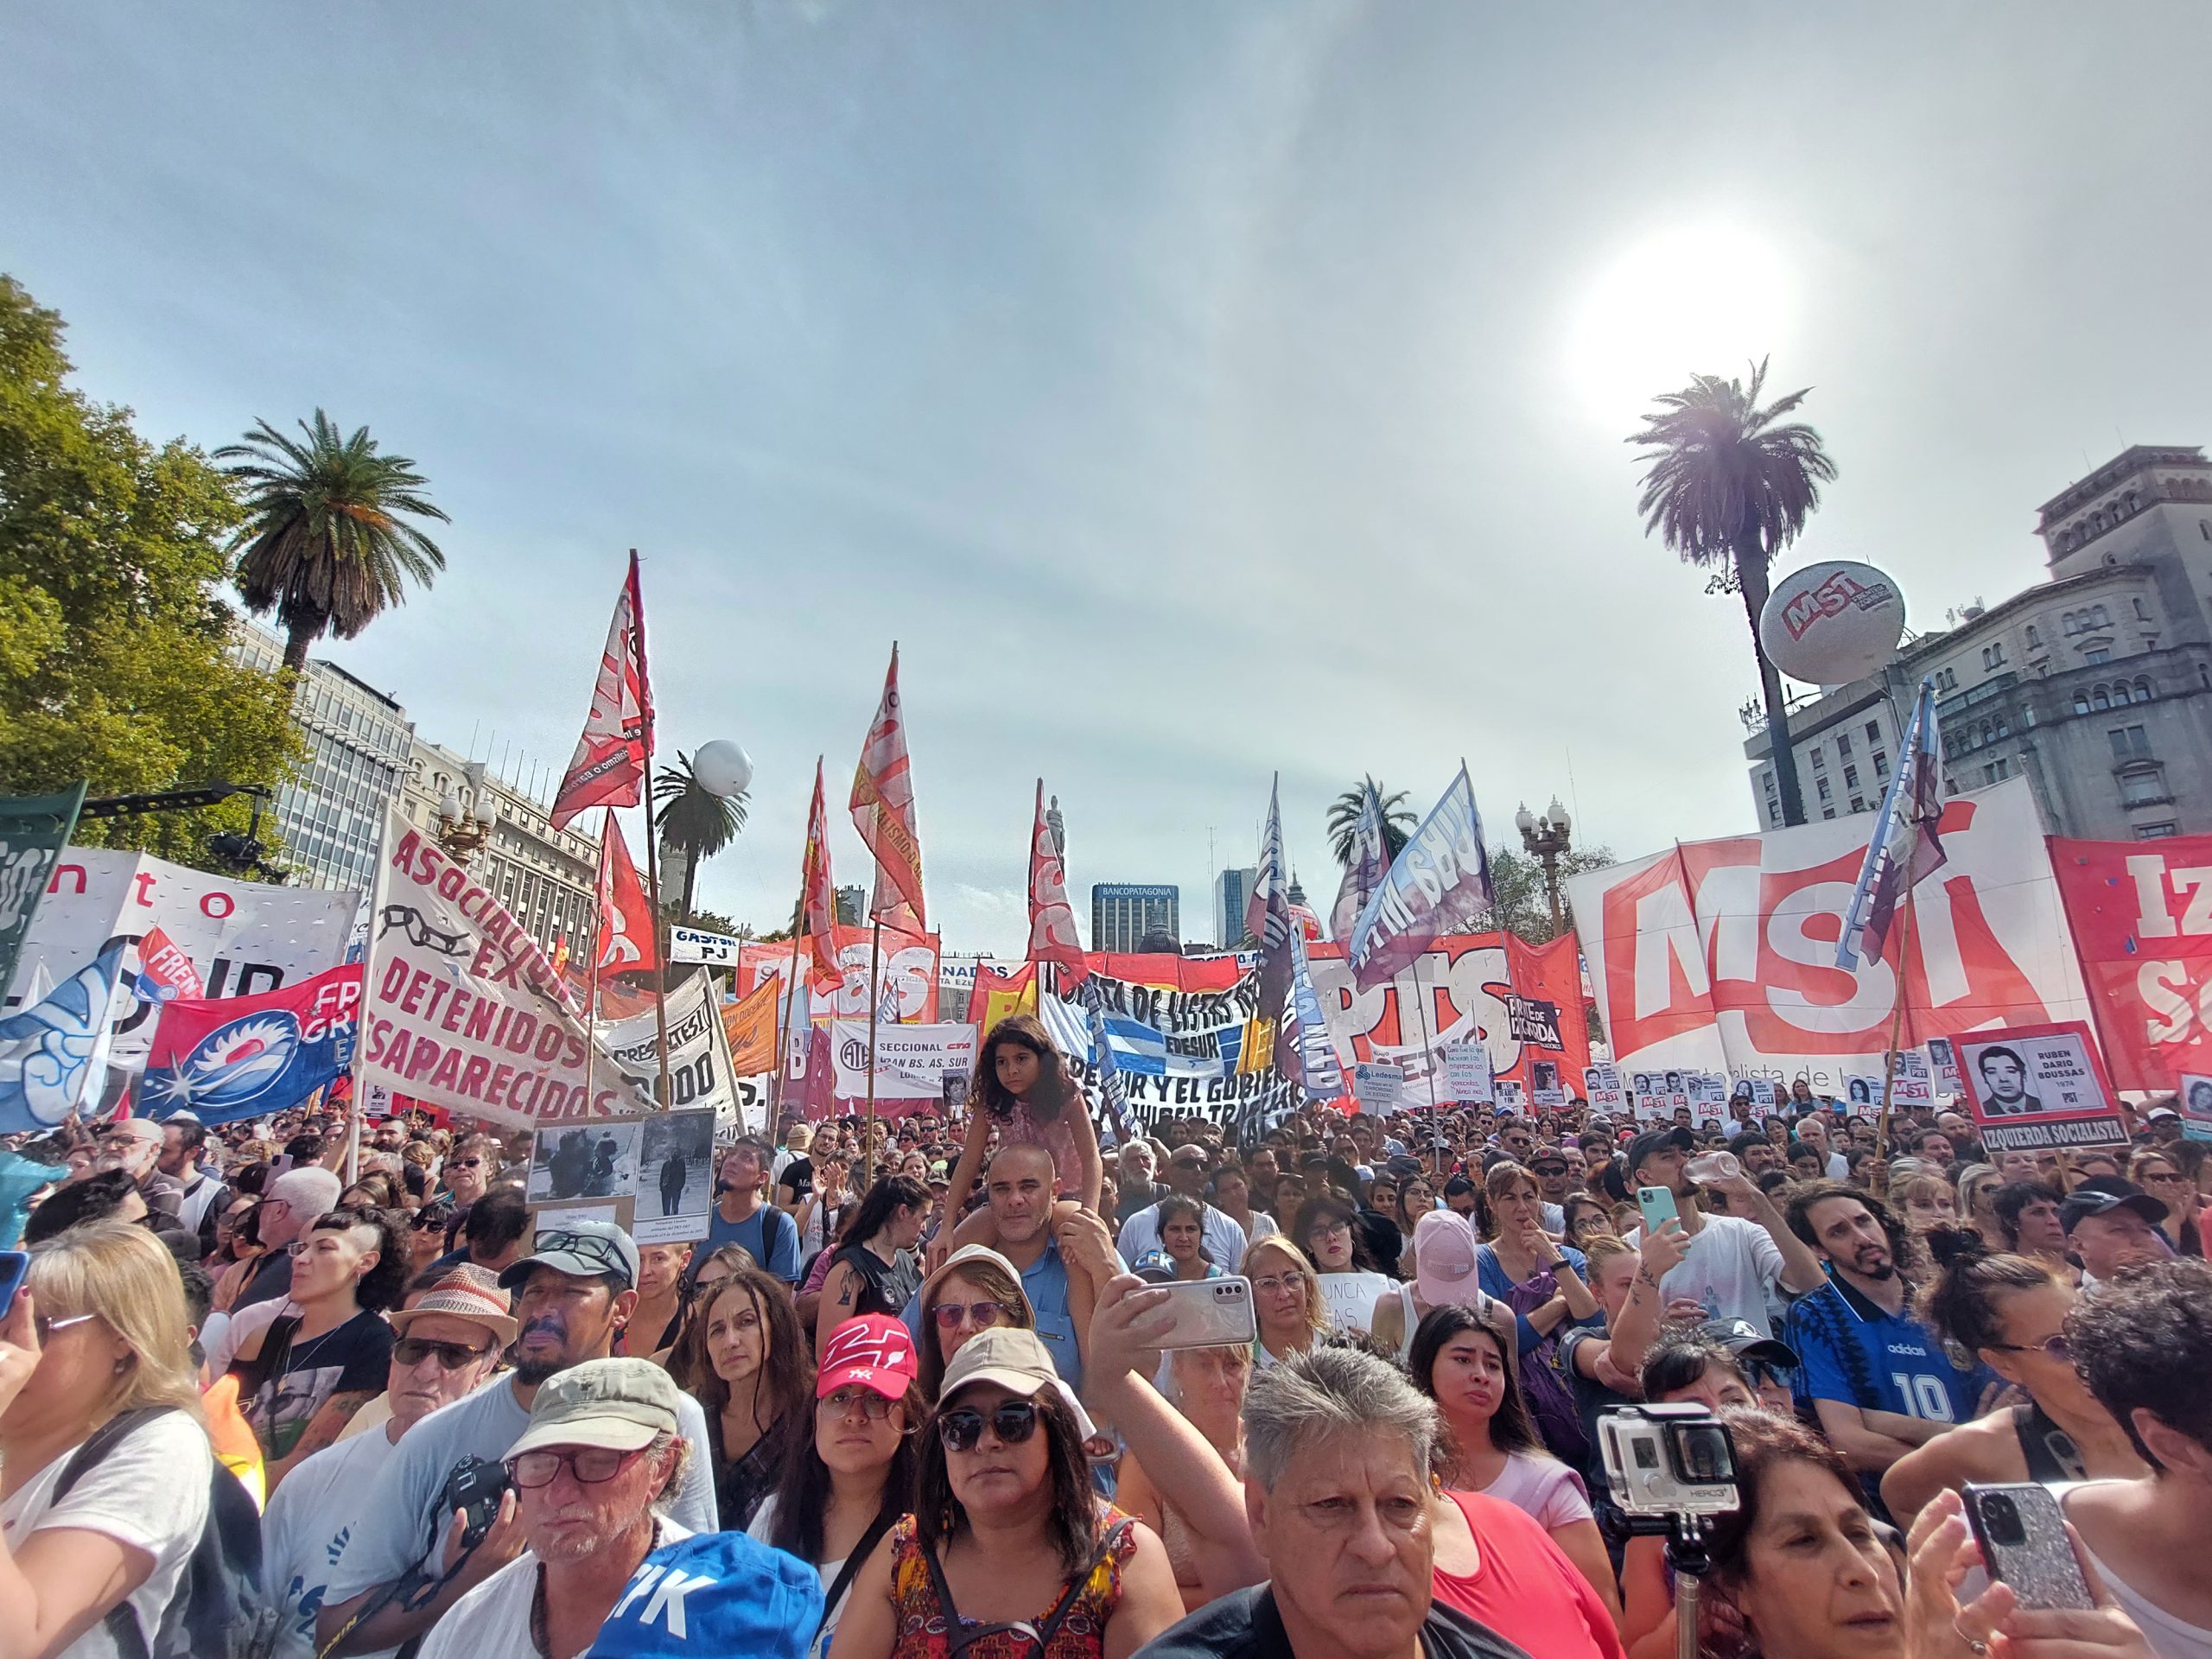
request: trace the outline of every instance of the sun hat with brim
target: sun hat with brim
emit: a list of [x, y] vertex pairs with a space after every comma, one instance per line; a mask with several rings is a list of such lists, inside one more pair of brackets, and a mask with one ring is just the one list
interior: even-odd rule
[[525, 1283], [535, 1268], [543, 1266], [573, 1277], [620, 1276], [627, 1288], [636, 1286], [639, 1268], [639, 1248], [627, 1232], [613, 1223], [594, 1219], [562, 1219], [557, 1214], [544, 1218], [534, 1236], [531, 1254], [515, 1262], [500, 1273], [498, 1281], [500, 1288], [512, 1290]]
[[627, 1452], [644, 1449], [660, 1435], [679, 1433], [679, 1393], [666, 1370], [645, 1358], [617, 1357], [584, 1362], [554, 1376], [539, 1387], [528, 1427], [505, 1453], [510, 1459], [546, 1447], [588, 1446]]
[[482, 1325], [492, 1333], [498, 1345], [503, 1348], [514, 1342], [519, 1325], [510, 1312], [510, 1299], [491, 1271], [470, 1262], [456, 1266], [413, 1306], [394, 1311], [387, 1317], [395, 1332], [404, 1338], [410, 1323], [423, 1315], [437, 1314]]
[[1478, 1243], [1472, 1228], [1465, 1218], [1448, 1210], [1425, 1212], [1416, 1224], [1413, 1236], [1413, 1249], [1416, 1267], [1414, 1287], [1419, 1298], [1431, 1307], [1459, 1303], [1479, 1305]]
[[834, 1329], [823, 1350], [816, 1389], [817, 1399], [824, 1399], [847, 1385], [859, 1383], [891, 1400], [900, 1400], [918, 1376], [918, 1361], [913, 1338], [899, 1318], [873, 1313], [848, 1319]]
[[950, 1406], [958, 1394], [973, 1384], [995, 1384], [1030, 1400], [1047, 1387], [1056, 1390], [1074, 1415], [1084, 1440], [1090, 1440], [1097, 1432], [1075, 1393], [1060, 1376], [1041, 1338], [1032, 1330], [995, 1326], [976, 1334], [962, 1345], [948, 1364], [939, 1390], [939, 1411]]
[[2069, 1236], [2079, 1222], [2122, 1208], [2133, 1211], [2153, 1227], [2164, 1223], [2170, 1212], [2166, 1205], [2132, 1183], [2116, 1177], [2095, 1177], [2082, 1182], [2066, 1196], [2059, 1209], [2063, 1230]]
[[[1020, 1270], [1005, 1256], [988, 1245], [972, 1243], [956, 1250], [923, 1281], [917, 1306], [925, 1310], [931, 1304], [933, 1295], [943, 1281], [963, 1266], [982, 1263], [995, 1268], [1014, 1284], [1027, 1306], [1028, 1299]], [[1031, 1306], [1030, 1317], [1034, 1320], [1034, 1309]]]

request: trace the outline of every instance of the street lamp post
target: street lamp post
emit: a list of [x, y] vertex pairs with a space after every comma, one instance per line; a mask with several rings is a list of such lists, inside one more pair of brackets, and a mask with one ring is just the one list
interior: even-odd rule
[[484, 769], [479, 765], [472, 765], [463, 772], [468, 792], [465, 800], [459, 788], [448, 785], [437, 804], [435, 838], [457, 865], [466, 866], [469, 859], [491, 836], [496, 825], [486, 796]]
[[1559, 882], [1558, 860], [1570, 849], [1569, 816], [1554, 796], [1542, 817], [1533, 817], [1523, 802], [1514, 819], [1526, 851], [1541, 861], [1546, 885], [1554, 938], [1564, 933], [1565, 928]]

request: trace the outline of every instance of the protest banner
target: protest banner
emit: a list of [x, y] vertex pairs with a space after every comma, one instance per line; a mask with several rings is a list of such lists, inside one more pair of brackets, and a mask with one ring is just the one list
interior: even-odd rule
[[[880, 963], [877, 966], [879, 995], [887, 985], [895, 997], [898, 1021], [933, 1024], [938, 1019], [939, 936], [901, 931], [887, 925], [883, 930]], [[811, 1014], [817, 1020], [841, 1018], [867, 1019], [869, 1010], [870, 929], [838, 926], [827, 944], [827, 953], [842, 976], [833, 984], [816, 977]], [[736, 989], [741, 997], [756, 988], [763, 977], [782, 978], [790, 969], [791, 945], [749, 942], [740, 951]], [[799, 968], [802, 975], [810, 975], [814, 964], [803, 954]]]
[[1437, 937], [1459, 931], [1494, 903], [1487, 851], [1469, 777], [1463, 764], [1450, 786], [1391, 861], [1357, 919], [1344, 948], [1355, 983], [1362, 991], [1376, 988], [1414, 963]]
[[32, 923], [74, 827], [86, 795], [86, 785], [82, 781], [68, 791], [45, 795], [0, 798], [0, 990], [12, 984], [16, 962]]
[[1446, 1098], [1455, 1103], [1491, 1103], [1494, 1099], [1494, 1079], [1487, 1046], [1478, 1039], [1471, 1039], [1454, 1043], [1444, 1051]]
[[535, 1133], [524, 1197], [531, 1204], [636, 1195], [638, 1182], [641, 1116], [602, 1119], [588, 1124], [567, 1123], [541, 1127]]
[[1404, 1071], [1397, 1065], [1378, 1062], [1357, 1062], [1351, 1069], [1353, 1095], [1363, 1110], [1386, 1113], [1398, 1109], [1404, 1083]]
[[779, 1009], [778, 1001], [779, 981], [764, 981], [749, 995], [721, 1007], [720, 1012], [734, 1075], [744, 1076], [772, 1071], [775, 1065]]
[[715, 1114], [709, 1110], [675, 1110], [648, 1115], [641, 1123], [638, 1184], [632, 1236], [640, 1245], [696, 1241], [708, 1236], [715, 1198]]
[[[48, 983], [58, 983], [93, 959], [111, 943], [137, 944], [157, 929], [200, 970], [207, 997], [219, 1000], [276, 989], [341, 963], [361, 905], [359, 894], [283, 887], [191, 869], [136, 852], [72, 848], [62, 853], [22, 944], [9, 1004], [13, 1007], [41, 969]], [[136, 996], [126, 982], [118, 995], [110, 1065], [133, 1075], [143, 1068], [160, 1002]]]
[[359, 1033], [364, 969], [356, 963], [335, 968], [287, 987], [247, 997], [171, 1000], [162, 1006], [137, 1094], [142, 1115], [159, 1119], [182, 1109], [211, 1126], [286, 1109], [350, 1071]]
[[121, 996], [123, 944], [115, 942], [60, 982], [43, 999], [0, 1018], [0, 1134], [15, 1134], [54, 1128], [77, 1113], [104, 1109], [114, 1015]]
[[1562, 1046], [1559, 1027], [1559, 1010], [1556, 1004], [1530, 999], [1508, 993], [1505, 1001], [1509, 1033], [1514, 1041], [1557, 1052]]
[[1947, 803], [1941, 828], [1948, 864], [1917, 888], [1910, 949], [1897, 936], [1853, 970], [1835, 965], [1835, 944], [1866, 850], [1863, 821], [1847, 819], [1677, 846], [1660, 854], [1569, 877], [1567, 883], [1593, 991], [1617, 1062], [1628, 1068], [1676, 1067], [1806, 1077], [1814, 1090], [1831, 1093], [1844, 1075], [1880, 1071], [1897, 1005], [1901, 951], [1907, 995], [1901, 1046], [1981, 1027], [2088, 1017], [2088, 1006], [2027, 781], [2017, 779]]
[[2073, 1020], [1955, 1034], [1954, 1042], [1980, 1138], [1989, 1153], [2128, 1144], [2128, 1137], [2087, 1023]]
[[2184, 1139], [2212, 1142], [2212, 1077], [2183, 1071], [2179, 1077], [2177, 1100], [2183, 1127]]
[[670, 932], [670, 960], [678, 963], [694, 963], [718, 966], [734, 966], [742, 942], [734, 937], [689, 927], [671, 926]]
[[2083, 976], [2093, 993], [2093, 1016], [2115, 1085], [2126, 1090], [2161, 1090], [2176, 1088], [2180, 1067], [2207, 1070], [2194, 1048], [2212, 1046], [2212, 834], [2142, 842], [2050, 841], [2050, 858]]
[[[875, 1029], [874, 1092], [880, 1115], [901, 1116], [944, 1101], [944, 1077], [949, 1072], [972, 1073], [976, 1042], [976, 1027], [969, 1024], [901, 1025], [878, 1023]], [[841, 1103], [863, 1103], [869, 1096], [869, 1025], [866, 1020], [838, 1020], [829, 1025], [835, 1094]]]
[[1924, 1046], [1935, 1091], [1955, 1099], [1965, 1092], [1952, 1046], [1948, 1038], [1930, 1037]]
[[1532, 1103], [1541, 1106], [1560, 1106], [1565, 1103], [1566, 1096], [1558, 1061], [1550, 1059], [1536, 1058], [1531, 1060], [1529, 1069], [1529, 1095]]
[[[736, 1113], [735, 1068], [709, 973], [695, 971], [666, 993], [667, 1103], [671, 1108], [708, 1108], [728, 1116]], [[600, 1023], [595, 1029], [604, 1051], [650, 1101], [660, 1052], [658, 1023], [649, 1010], [618, 1021]]]
[[652, 1102], [595, 1043], [553, 966], [520, 925], [472, 874], [391, 807], [386, 808], [386, 830], [370, 927], [359, 1077], [468, 1116], [524, 1126], [575, 1118], [630, 1115]]
[[1496, 1105], [1502, 1111], [1518, 1110], [1525, 1102], [1522, 1086], [1517, 1080], [1501, 1078], [1495, 1083]]
[[1610, 1062], [1600, 1062], [1585, 1067], [1583, 1072], [1584, 1095], [1594, 1114], [1617, 1115], [1628, 1108], [1628, 1100], [1618, 1068]]

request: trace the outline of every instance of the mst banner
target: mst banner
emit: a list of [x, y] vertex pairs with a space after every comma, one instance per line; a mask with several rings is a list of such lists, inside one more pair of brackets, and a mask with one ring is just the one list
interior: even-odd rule
[[[158, 930], [194, 965], [208, 999], [232, 998], [274, 990], [340, 964], [361, 903], [359, 893], [299, 889], [225, 877], [134, 852], [70, 847], [61, 855], [24, 939], [9, 1002], [15, 1007], [41, 973], [45, 987], [58, 984], [99, 956], [111, 942], [137, 943]], [[127, 982], [118, 993], [110, 1066], [133, 1074], [143, 1070], [159, 1001], [135, 997]]]
[[469, 1116], [520, 1125], [636, 1112], [652, 1106], [651, 1096], [634, 1086], [612, 1058], [597, 1050], [550, 961], [511, 914], [465, 869], [388, 805], [383, 861], [370, 924], [359, 1079]]
[[2178, 1090], [2182, 1074], [2212, 1071], [2212, 835], [2144, 842], [2050, 841], [2050, 857], [2084, 976], [2094, 994], [2093, 1014], [2113, 1083], [2120, 1090]]
[[[1802, 1074], [1815, 1089], [1835, 1090], [1847, 1074], [1879, 1072], [1900, 983], [1901, 926], [1880, 956], [1848, 970], [1835, 966], [1835, 950], [1872, 820], [1861, 817], [1757, 835], [1677, 845], [1660, 854], [1568, 878], [1567, 887], [1594, 995], [1622, 1070], [1681, 1069], [1793, 1078]], [[2027, 781], [2016, 779], [1948, 802], [1940, 826], [1949, 863], [1917, 887], [1910, 950], [1902, 963], [1908, 999], [1902, 1046], [1988, 1027], [2088, 1018], [2088, 1007]]]

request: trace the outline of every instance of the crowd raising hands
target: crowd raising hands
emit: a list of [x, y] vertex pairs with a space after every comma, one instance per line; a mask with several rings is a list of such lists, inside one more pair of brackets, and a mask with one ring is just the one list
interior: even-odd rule
[[[1163, 1114], [1141, 1139], [1107, 1141], [1042, 1026], [1018, 1016], [989, 1031], [963, 1110], [777, 1124], [716, 1147], [704, 1236], [642, 1245], [606, 1213], [532, 1208], [529, 1135], [349, 1118], [340, 1107], [210, 1127], [185, 1116], [66, 1131], [7, 1148], [10, 1298], [0, 1307], [0, 1659], [421, 1654], [423, 1659], [547, 1659], [690, 1653], [912, 1659], [1244, 1656], [1664, 1659], [1686, 1638], [1711, 1659], [2212, 1659], [2212, 1580], [2192, 1558], [2212, 1509], [2212, 1171], [2169, 1105], [2139, 1109], [2127, 1147], [1986, 1153], [1964, 1116], [1919, 1107], [1880, 1121], [1800, 1081], [1772, 1108], [1740, 1091], [1724, 1121], [1632, 1123], [1573, 1101], [1520, 1114], [1479, 1106], [1375, 1116], [1308, 1107], [1265, 1126]], [[1605, 1461], [1606, 1414], [1649, 1404], [1710, 1414], [1732, 1446], [1733, 1500], [1702, 1527], [1703, 1562], [1676, 1555]]]

